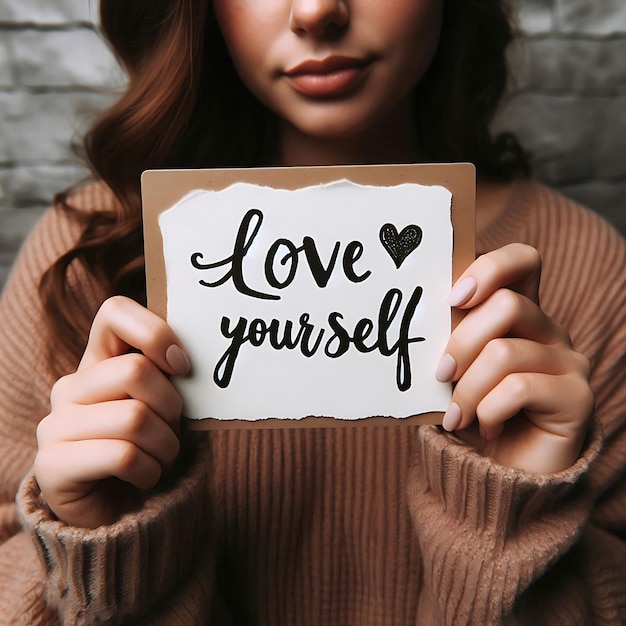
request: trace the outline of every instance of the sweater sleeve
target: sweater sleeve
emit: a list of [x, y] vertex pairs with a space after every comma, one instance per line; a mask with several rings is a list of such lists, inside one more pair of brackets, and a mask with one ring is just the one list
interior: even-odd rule
[[[212, 611], [212, 591], [215, 582], [211, 556], [215, 550], [215, 537], [211, 526], [206, 486], [208, 478], [202, 442], [197, 441], [184, 450], [186, 467], [178, 471], [176, 479], [149, 494], [139, 510], [124, 516], [117, 523], [92, 530], [69, 526], [55, 519], [43, 502], [34, 476], [29, 472], [22, 483], [18, 495], [20, 515], [26, 530], [32, 539], [44, 568], [47, 602], [57, 609], [62, 623], [69, 625], [85, 625], [116, 623], [140, 617], [156, 624], [177, 624], [196, 623]], [[194, 619], [190, 622], [181, 618], [182, 614]]]
[[29, 236], [10, 275], [0, 300], [0, 430], [2, 434], [0, 438], [0, 622], [9, 623], [48, 624], [53, 617], [53, 611], [46, 606], [44, 599], [44, 576], [31, 540], [21, 529], [16, 508], [15, 499], [19, 484], [31, 465], [36, 451], [35, 432], [38, 421], [48, 412], [48, 396], [51, 383], [50, 376], [42, 365], [45, 361], [43, 341], [42, 309], [38, 294], [38, 280], [58, 246], [64, 246], [71, 238], [71, 234], [57, 229], [52, 214], [47, 212]]
[[[596, 431], [584, 454], [573, 467], [555, 476], [529, 474], [518, 470], [497, 465], [477, 453], [468, 445], [434, 427], [420, 428], [417, 463], [413, 468], [409, 491], [411, 511], [419, 536], [431, 602], [440, 624], [514, 624], [512, 615], [520, 599], [530, 586], [573, 547], [588, 520], [592, 497], [583, 479], [598, 451], [600, 439]], [[580, 623], [573, 621], [539, 623]]]
[[[46, 328], [38, 288], [40, 277], [49, 264], [72, 244], [78, 234], [75, 225], [59, 211], [48, 211], [26, 240], [0, 300], [0, 446], [0, 623], [91, 625], [124, 621], [161, 624], [207, 623], [207, 617], [215, 611], [213, 550], [215, 541], [210, 516], [206, 441], [199, 436], [183, 443], [180, 465], [172, 478], [149, 493], [140, 509], [112, 525], [93, 530], [71, 527], [55, 519], [43, 501], [31, 468], [36, 450], [35, 430], [39, 421], [49, 410], [49, 394], [54, 377], [46, 366]], [[79, 284], [86, 305], [95, 312], [102, 296], [91, 282], [82, 278]], [[77, 365], [59, 352], [59, 369], [70, 372]], [[217, 623], [228, 624], [223, 617]]]
[[[419, 430], [418, 452], [409, 477], [409, 501], [415, 529], [423, 554], [428, 600], [439, 624], [611, 624], [626, 623], [626, 369], [626, 254], [623, 240], [594, 216], [579, 211], [569, 222], [578, 224], [591, 241], [598, 242], [594, 253], [581, 247], [569, 267], [561, 264], [559, 303], [553, 308], [562, 310], [575, 346], [589, 357], [592, 365], [591, 383], [596, 399], [595, 423], [581, 456], [573, 466], [556, 475], [532, 474], [495, 464], [455, 437], [431, 426]], [[565, 256], [567, 243], [560, 242], [558, 253]]]

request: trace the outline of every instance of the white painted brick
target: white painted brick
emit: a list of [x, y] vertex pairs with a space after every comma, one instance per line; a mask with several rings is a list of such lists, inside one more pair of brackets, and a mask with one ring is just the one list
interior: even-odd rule
[[[10, 161], [10, 150], [8, 129], [9, 125], [2, 112], [1, 96], [0, 98], [0, 166], [8, 165]], [[0, 193], [0, 201], [3, 199]]]
[[549, 33], [554, 30], [554, 19], [553, 0], [518, 0], [517, 7], [518, 25], [522, 33], [535, 35], [540, 34]]
[[50, 25], [63, 25], [69, 22], [73, 23], [80, 22], [97, 22], [98, 0], [92, 0], [0, 0], [0, 23], [20, 23]]
[[604, 41], [593, 39], [583, 39], [543, 38], [519, 40], [511, 54], [517, 66], [517, 84], [520, 89], [544, 92], [573, 92], [607, 94], [626, 93], [626, 37]]
[[[606, 102], [597, 133], [593, 158], [597, 177], [604, 179], [617, 179], [626, 180], [626, 95]], [[623, 196], [622, 202], [623, 210], [626, 211], [626, 196]]]
[[0, 31], [0, 88], [9, 87], [14, 84], [14, 78], [11, 69], [11, 65], [8, 45], [6, 39], [2, 35], [2, 31]]
[[45, 165], [21, 166], [13, 168], [0, 178], [0, 184], [3, 189], [3, 193], [9, 206], [22, 206], [45, 205], [51, 204], [55, 193], [71, 186], [88, 175], [88, 170], [79, 164], [76, 158], [76, 164], [58, 165]]
[[31, 87], [83, 87], [102, 88], [122, 84], [122, 73], [112, 55], [98, 34], [89, 28], [77, 28], [65, 31], [43, 31], [30, 29], [8, 32], [5, 36], [10, 49], [19, 85]]
[[12, 245], [19, 244], [35, 224], [45, 210], [45, 207], [37, 206], [39, 207], [25, 207], [17, 209], [0, 210], [0, 236], [4, 242], [11, 242]]
[[[8, 140], [6, 130], [6, 125], [0, 117], [0, 167], [8, 166], [10, 162], [9, 157]], [[0, 189], [0, 206], [3, 200], [2, 193]]]
[[[587, 144], [591, 129], [595, 120], [595, 113], [592, 106], [580, 106], [578, 98], [570, 96], [559, 96], [534, 93], [523, 93], [513, 97], [504, 108], [497, 120], [496, 127], [500, 130], [504, 128], [514, 131], [523, 139], [531, 139], [534, 134], [540, 135], [532, 140], [532, 148], [536, 155], [545, 158], [552, 157], [567, 151], [574, 151]], [[535, 133], [538, 128], [545, 129], [545, 132]]]
[[621, 33], [626, 35], [626, 2], [622, 0], [556, 0], [556, 21], [557, 27], [560, 32], [571, 34], [612, 35]]
[[84, 130], [95, 113], [103, 108], [112, 99], [102, 94], [86, 92], [72, 93], [46, 93], [28, 94], [24, 92], [8, 93], [0, 93], [0, 137], [4, 137], [5, 160], [0, 149], [0, 161], [7, 160], [25, 163], [50, 162], [65, 161], [69, 156], [69, 143], [71, 139], [76, 139]]
[[534, 171], [540, 179], [555, 184], [581, 180], [589, 177], [593, 171], [592, 154], [589, 148], [595, 141], [598, 125], [598, 119], [602, 114], [606, 99], [600, 98], [579, 98], [571, 96], [553, 96], [540, 94], [524, 93], [514, 97], [499, 117], [495, 125], [497, 130], [511, 130], [518, 136], [522, 144], [532, 155]]

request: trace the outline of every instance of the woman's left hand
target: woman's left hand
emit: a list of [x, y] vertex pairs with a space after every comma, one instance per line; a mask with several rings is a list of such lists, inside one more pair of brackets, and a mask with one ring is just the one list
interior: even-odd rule
[[483, 454], [502, 464], [537, 473], [555, 473], [570, 467], [579, 456], [594, 407], [594, 397], [589, 385], [590, 366], [587, 358], [574, 350], [567, 332], [543, 312], [539, 306], [538, 293], [541, 264], [539, 253], [532, 247], [521, 244], [511, 244], [479, 257], [457, 281], [450, 297], [450, 305], [469, 311], [452, 334], [437, 370], [438, 380], [456, 382], [451, 404], [444, 417], [443, 427], [473, 445]]

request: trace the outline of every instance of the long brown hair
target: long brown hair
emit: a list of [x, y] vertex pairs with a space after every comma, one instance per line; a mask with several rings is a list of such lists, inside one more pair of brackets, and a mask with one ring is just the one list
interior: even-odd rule
[[[145, 300], [139, 178], [145, 169], [264, 166], [276, 147], [274, 116], [254, 99], [236, 76], [208, 0], [135, 0], [123, 4], [116, 0], [100, 0], [102, 31], [128, 76], [128, 87], [120, 99], [98, 119], [84, 139], [85, 155], [95, 177], [109, 187], [118, 201], [115, 211], [78, 212], [72, 208], [71, 190], [58, 195], [55, 203], [85, 225], [77, 245], [55, 262], [42, 279], [41, 292], [55, 340], [65, 342], [77, 355], [83, 350], [89, 321], [81, 311], [80, 296], [67, 287], [68, 268], [77, 262], [104, 284], [107, 293], [128, 295], [141, 302]], [[445, 0], [441, 42], [432, 64], [417, 88], [416, 113], [420, 152], [427, 161], [473, 161], [479, 174], [507, 179], [528, 172], [527, 159], [512, 136], [492, 138], [488, 128], [507, 83], [505, 50], [512, 37], [508, 8], [505, 0]]]

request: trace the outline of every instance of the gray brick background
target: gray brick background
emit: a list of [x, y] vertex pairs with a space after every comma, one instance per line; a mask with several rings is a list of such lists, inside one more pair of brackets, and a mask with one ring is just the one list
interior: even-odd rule
[[[517, 74], [510, 98], [497, 119], [496, 128], [514, 130], [531, 154], [536, 177], [605, 215], [626, 234], [626, 26], [626, 0], [518, 0], [518, 37], [510, 53]], [[77, 140], [94, 112], [107, 104], [123, 84], [123, 77], [98, 35], [97, 0], [0, 0], [0, 290], [22, 239], [56, 192], [85, 175], [85, 170], [69, 149], [70, 142]]]

